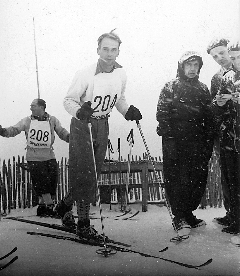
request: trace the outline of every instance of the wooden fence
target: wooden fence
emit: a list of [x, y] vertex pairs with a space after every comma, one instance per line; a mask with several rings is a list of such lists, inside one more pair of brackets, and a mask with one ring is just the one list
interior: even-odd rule
[[[118, 197], [120, 184], [124, 184], [129, 183], [128, 190], [128, 202], [130, 203], [143, 202], [144, 198], [146, 198], [147, 203], [164, 203], [164, 201], [160, 184], [156, 178], [152, 169], [145, 172], [146, 177], [139, 168], [144, 160], [146, 161], [146, 156], [132, 158], [131, 167], [134, 163], [134, 169], [128, 174], [126, 170], [118, 171], [120, 170], [111, 171], [110, 168], [113, 162], [106, 161], [98, 182], [99, 185], [102, 202], [109, 203], [110, 199], [112, 204], [120, 202]], [[38, 202], [38, 199], [35, 195], [33, 190], [30, 176], [26, 162], [23, 157], [18, 156], [17, 158], [13, 157], [12, 160], [3, 160], [0, 164], [0, 213], [10, 213], [11, 209], [26, 208], [30, 208], [36, 206]], [[220, 180], [220, 172], [218, 159], [215, 153], [214, 153], [209, 163], [209, 172], [207, 188], [199, 208], [206, 208], [206, 206], [215, 207], [222, 207], [222, 192]], [[62, 158], [58, 163], [59, 171], [59, 176], [56, 194], [56, 200], [57, 202], [65, 196], [68, 190], [68, 161], [66, 158]], [[163, 186], [163, 179], [162, 170], [158, 168], [157, 172]], [[161, 165], [160, 157], [155, 158], [155, 163]], [[114, 165], [122, 164], [126, 164], [126, 160], [123, 160]]]

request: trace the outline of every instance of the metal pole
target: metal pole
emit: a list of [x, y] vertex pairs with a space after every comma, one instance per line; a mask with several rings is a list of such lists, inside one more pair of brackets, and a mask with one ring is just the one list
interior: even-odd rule
[[110, 155], [112, 148], [111, 142], [109, 138], [108, 140], [108, 159], [109, 157], [108, 163], [109, 167], [108, 178], [109, 183], [110, 197], [110, 210], [112, 210], [111, 199], [112, 192], [111, 181], [111, 168]]
[[155, 176], [162, 191], [162, 194], [165, 201], [165, 203], [171, 219], [173, 227], [177, 234], [177, 237], [172, 238], [170, 241], [175, 242], [180, 242], [190, 237], [188, 236], [190, 235], [180, 235], [179, 231], [177, 229], [173, 220], [173, 216], [170, 204], [164, 188], [161, 182], [161, 180], [157, 173], [153, 159], [150, 154], [149, 148], [148, 147], [144, 136], [142, 130], [141, 126], [139, 122], [140, 121], [136, 121], [137, 126], [139, 130], [141, 136], [147, 152], [148, 157], [153, 167], [153, 169]]
[[104, 229], [104, 224], [103, 222], [104, 218], [102, 212], [102, 208], [100, 194], [100, 189], [99, 189], [97, 173], [96, 162], [94, 151], [93, 141], [92, 134], [92, 126], [91, 122], [88, 123], [89, 135], [90, 133], [91, 149], [92, 154], [94, 169], [95, 177], [97, 193], [97, 199], [99, 208], [101, 224], [102, 227], [103, 243], [104, 248], [102, 249], [98, 249], [96, 252], [105, 256], [106, 257], [108, 256], [116, 253], [116, 250], [109, 248], [107, 248], [107, 244], [106, 237]]
[[33, 24], [34, 38], [35, 54], [36, 68], [37, 82], [38, 94], [38, 98], [40, 98], [39, 82], [38, 71], [38, 64], [37, 55], [36, 42], [35, 31], [35, 27], [34, 16], [33, 19]]

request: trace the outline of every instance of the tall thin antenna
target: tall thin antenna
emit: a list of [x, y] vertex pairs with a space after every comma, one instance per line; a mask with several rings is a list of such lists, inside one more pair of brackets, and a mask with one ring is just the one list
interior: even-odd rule
[[37, 53], [36, 44], [35, 31], [35, 27], [34, 16], [33, 18], [33, 23], [34, 39], [35, 52], [36, 68], [37, 82], [38, 94], [38, 98], [40, 98], [40, 94], [39, 83], [38, 70], [38, 66]]
[[240, 0], [238, 2], [238, 11], [239, 9], [238, 16], [239, 16], [238, 21], [239, 25], [238, 23], [237, 35], [237, 39], [240, 39], [239, 34], [240, 36]]

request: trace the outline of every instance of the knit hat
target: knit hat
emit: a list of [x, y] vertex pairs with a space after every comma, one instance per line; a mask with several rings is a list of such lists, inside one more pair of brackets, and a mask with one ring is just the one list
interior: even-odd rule
[[240, 41], [238, 40], [233, 41], [229, 42], [228, 47], [228, 51], [240, 51]]
[[226, 46], [226, 48], [229, 42], [229, 40], [225, 38], [216, 38], [210, 42], [207, 48], [207, 53], [210, 54], [210, 51], [214, 48], [220, 46]]

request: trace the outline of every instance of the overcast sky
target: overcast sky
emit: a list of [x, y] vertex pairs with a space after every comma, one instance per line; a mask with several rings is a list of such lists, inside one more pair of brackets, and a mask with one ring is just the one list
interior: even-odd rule
[[[218, 66], [206, 52], [207, 45], [215, 36], [226, 36], [230, 38], [239, 34], [239, 0], [137, 0], [61, 0], [28, 1], [0, 0], [0, 89], [1, 93], [0, 110], [0, 124], [5, 127], [15, 124], [24, 117], [30, 115], [30, 102], [38, 96], [37, 76], [34, 49], [35, 43], [37, 49], [38, 69], [40, 96], [47, 101], [47, 112], [57, 117], [68, 131], [71, 117], [65, 110], [62, 103], [76, 71], [88, 65], [97, 61], [97, 39], [102, 33], [107, 32], [115, 28], [122, 41], [118, 62], [125, 68], [128, 78], [126, 93], [127, 102], [139, 108], [143, 116], [141, 126], [152, 156], [159, 156], [161, 152], [161, 142], [156, 133], [156, 106], [160, 91], [165, 82], [176, 76], [177, 62], [182, 53], [187, 50], [196, 50], [202, 54], [204, 63], [200, 76], [200, 80], [209, 86], [212, 75], [218, 70]], [[128, 122], [115, 110], [111, 113], [110, 124], [110, 137], [115, 154], [111, 156], [117, 160], [117, 138], [121, 137], [121, 154], [126, 158], [129, 151], [129, 146], [126, 138], [130, 130], [134, 129], [135, 144], [132, 153], [141, 156], [145, 148], [135, 122]], [[0, 155], [1, 159], [25, 154], [25, 137], [23, 133], [16, 137], [7, 139], [0, 137]], [[57, 158], [68, 156], [68, 145], [57, 138], [54, 147]], [[36, 34], [34, 43], [34, 29]], [[33, 23], [33, 17], [35, 22], [35, 29]]]

